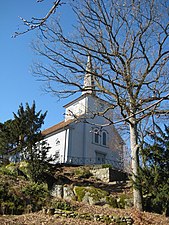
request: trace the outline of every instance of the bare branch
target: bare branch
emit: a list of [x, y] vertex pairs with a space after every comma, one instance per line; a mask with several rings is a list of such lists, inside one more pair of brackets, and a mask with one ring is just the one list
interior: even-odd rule
[[[31, 21], [29, 21], [21, 17], [19, 17], [20, 19], [27, 28], [25, 31], [17, 32], [16, 31], [12, 37], [15, 38], [20, 35], [22, 35], [38, 28], [42, 30], [43, 30], [43, 26], [52, 14], [54, 14], [56, 10], [56, 8], [62, 4], [64, 3], [61, 3], [61, 0], [58, 0], [54, 2], [53, 5], [47, 13], [43, 18], [34, 18], [33, 16]], [[41, 2], [45, 0], [37, 0], [37, 2]]]

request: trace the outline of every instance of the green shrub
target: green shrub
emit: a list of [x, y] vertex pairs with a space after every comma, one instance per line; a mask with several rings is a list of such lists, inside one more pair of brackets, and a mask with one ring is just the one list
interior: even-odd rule
[[117, 202], [118, 208], [124, 209], [126, 204], [126, 199], [128, 199], [128, 197], [124, 194], [122, 194], [122, 196], [121, 194], [117, 200]]
[[75, 175], [79, 177], [77, 178], [87, 178], [87, 179], [92, 176], [92, 174], [88, 168], [82, 167], [80, 169], [79, 167], [76, 171], [75, 169]]
[[20, 214], [24, 213], [27, 208], [31, 209], [31, 211], [36, 211], [41, 209], [42, 207], [46, 202], [48, 198], [48, 192], [47, 185], [43, 184], [39, 184], [27, 181], [22, 177], [16, 177], [0, 174], [0, 214]]
[[76, 207], [69, 202], [65, 201], [60, 201], [62, 200], [57, 201], [59, 200], [54, 200], [51, 204], [51, 206], [52, 208], [64, 210], [69, 211], [75, 211], [77, 207]]
[[102, 168], [108, 168], [112, 169], [112, 165], [110, 164], [104, 164], [103, 163]]
[[4, 165], [0, 167], [0, 174], [2, 174], [12, 176], [17, 176], [17, 172], [16, 168], [13, 164], [9, 164], [5, 166]]
[[32, 206], [32, 211], [37, 211], [41, 209], [42, 209], [42, 207], [46, 202], [49, 196], [49, 194], [48, 190], [47, 185], [42, 183], [43, 184], [33, 183], [35, 182], [30, 182], [27, 186], [22, 189], [22, 194], [24, 195], [24, 199], [27, 206], [28, 204]]
[[115, 197], [111, 196], [107, 196], [106, 199], [107, 204], [114, 208], [118, 208], [117, 199]]

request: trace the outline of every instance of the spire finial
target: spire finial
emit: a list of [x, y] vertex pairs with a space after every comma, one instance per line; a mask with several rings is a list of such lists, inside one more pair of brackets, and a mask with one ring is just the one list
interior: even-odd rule
[[89, 93], [93, 95], [95, 94], [94, 87], [94, 81], [92, 68], [92, 64], [91, 55], [89, 54], [88, 56], [86, 68], [86, 72], [84, 78], [84, 84], [83, 88], [86, 90], [81, 94], [88, 93]]

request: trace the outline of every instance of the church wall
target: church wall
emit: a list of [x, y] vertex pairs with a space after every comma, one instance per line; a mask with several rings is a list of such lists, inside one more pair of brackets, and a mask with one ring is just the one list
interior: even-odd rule
[[[88, 151], [89, 151], [93, 153], [86, 153], [89, 155], [96, 157], [96, 154], [105, 154], [106, 162], [110, 161], [121, 161], [123, 153], [123, 145], [122, 140], [120, 136], [113, 125], [111, 126], [107, 126], [102, 128], [99, 134], [101, 139], [102, 137], [103, 139], [102, 134], [104, 132], [106, 132], [107, 136], [107, 146], [103, 146], [101, 143], [101, 140], [99, 144], [94, 143], [94, 141], [92, 137], [91, 140], [91, 141], [88, 146]], [[97, 124], [105, 124], [104, 118], [102, 117], [98, 117], [95, 119], [96, 123]], [[91, 133], [91, 138], [93, 135], [94, 137], [94, 129], [98, 127], [99, 129], [99, 126], [95, 125], [91, 125], [90, 127]], [[94, 149], [91, 151], [90, 150], [90, 149]]]
[[70, 119], [74, 119], [76, 115], [77, 116], [85, 114], [86, 108], [86, 98], [84, 98], [80, 100], [76, 102], [75, 102], [71, 105], [66, 108], [65, 113], [65, 121], [69, 120]]
[[[73, 122], [69, 124], [69, 129], [57, 131], [57, 133], [52, 135], [47, 138], [48, 143], [52, 147], [50, 150], [50, 154], [54, 155], [57, 152], [59, 152], [60, 158], [59, 163], [85, 164], [98, 164], [111, 163], [114, 161], [119, 161], [122, 159], [123, 151], [123, 141], [121, 137], [113, 125], [111, 126], [103, 126], [101, 130], [99, 125], [104, 125], [109, 123], [109, 121], [105, 121], [105, 118], [102, 116], [95, 116], [92, 120], [91, 118], [92, 112], [99, 112], [104, 111], [107, 107], [106, 102], [97, 98], [97, 97], [91, 95], [87, 95], [82, 97], [68, 105], [66, 105], [65, 120], [75, 119], [75, 116], [71, 117], [69, 110], [73, 112], [77, 117], [81, 114], [85, 114], [87, 123], [80, 122]], [[94, 139], [95, 135], [97, 129], [99, 133], [99, 141], [97, 144]], [[106, 135], [106, 146], [103, 142], [103, 134]], [[112, 117], [112, 111], [107, 113], [111, 113]]]
[[83, 136], [84, 130], [84, 124], [80, 122], [78, 122], [71, 125], [69, 144], [70, 143], [72, 144], [69, 146], [69, 150], [68, 157], [73, 157], [80, 158], [84, 157], [84, 156], [83, 152], [85, 143], [84, 142], [84, 134]]
[[53, 134], [45, 139], [49, 145], [51, 147], [49, 151], [49, 155], [55, 156], [53, 155], [58, 154], [58, 158], [56, 158], [55, 162], [57, 162], [64, 163], [66, 159], [67, 153], [68, 144], [69, 130], [67, 129], [68, 130], [64, 130], [57, 133]]
[[102, 130], [107, 132], [107, 146], [104, 146], [99, 143], [98, 144], [94, 143], [94, 128], [99, 127], [95, 125], [96, 123], [103, 124], [103, 117], [98, 117], [91, 121], [93, 124], [84, 123], [81, 122], [74, 124], [74, 129], [70, 132], [72, 132], [72, 144], [71, 155], [69, 156], [72, 156], [76, 158], [83, 158], [85, 162], [85, 164], [90, 164], [99, 163], [96, 159], [97, 155], [100, 156], [105, 156], [105, 163], [112, 163], [112, 161], [117, 161], [121, 160], [122, 153], [122, 149], [123, 147], [121, 142], [122, 140], [117, 132], [114, 132], [115, 130], [114, 126], [110, 127], [111, 126], [102, 129]]
[[[88, 112], [92, 114], [92, 112], [97, 113], [95, 112], [99, 113], [103, 113], [107, 108], [108, 107], [109, 107], [108, 103], [107, 103], [104, 101], [96, 97], [92, 96], [88, 96]], [[108, 113], [110, 113], [109, 111]]]

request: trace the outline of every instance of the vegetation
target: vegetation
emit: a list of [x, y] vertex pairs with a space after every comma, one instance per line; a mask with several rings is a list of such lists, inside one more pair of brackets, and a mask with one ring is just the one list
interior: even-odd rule
[[110, 164], [104, 164], [103, 163], [102, 168], [108, 168], [112, 169], [112, 165]]
[[107, 198], [106, 197], [108, 194], [108, 192], [101, 190], [101, 189], [90, 186], [91, 187], [76, 186], [74, 189], [76, 194], [78, 198], [78, 201], [82, 201], [86, 194], [88, 198], [89, 197], [91, 196], [93, 200], [91, 200], [97, 202], [101, 199]]
[[55, 209], [59, 209], [67, 211], [75, 211], [77, 208], [77, 206], [76, 206], [71, 203], [67, 201], [55, 199], [51, 201], [49, 205], [51, 207]]
[[[73, 211], [75, 206], [65, 201], [51, 200], [48, 188], [47, 184], [44, 183], [46, 178], [43, 174], [51, 171], [48, 162], [49, 158], [47, 156], [49, 146], [39, 138], [41, 134], [39, 129], [42, 123], [44, 115], [41, 118], [40, 113], [36, 114], [35, 111], [35, 104], [31, 108], [27, 105], [26, 110], [21, 105], [17, 117], [15, 114], [15, 119], [7, 121], [0, 126], [0, 144], [1, 154], [11, 156], [14, 154], [13, 152], [10, 154], [9, 148], [13, 148], [14, 152], [19, 153], [24, 155], [25, 160], [17, 163], [13, 162], [9, 163], [2, 158], [0, 169], [0, 214], [20, 214], [30, 212], [40, 211], [44, 206], [48, 206], [59, 209]], [[136, 184], [140, 184], [143, 191], [144, 202], [144, 209], [148, 211], [169, 215], [169, 170], [169, 127], [165, 125], [165, 132], [157, 125], [155, 125], [156, 129], [154, 133], [151, 133], [152, 142], [145, 147], [142, 151], [142, 159], [143, 167], [140, 169], [139, 180]], [[89, 187], [77, 186], [74, 189], [79, 202], [85, 198], [89, 200], [90, 196], [95, 204], [101, 199], [112, 207], [125, 208], [128, 199], [131, 199], [125, 194], [116, 197], [112, 196], [106, 191], [90, 185]], [[91, 174], [88, 167], [79, 167], [74, 170], [74, 175], [81, 179], [86, 179], [90, 178]], [[32, 120], [33, 126], [26, 121], [30, 119], [29, 117], [33, 118]], [[32, 126], [32, 132], [26, 130], [27, 123], [29, 126], [29, 130]], [[103, 168], [109, 168], [111, 165], [103, 165]], [[41, 142], [34, 143], [39, 140]]]
[[8, 163], [9, 159], [15, 162], [23, 160], [27, 161], [29, 166], [29, 174], [31, 179], [36, 182], [40, 182], [43, 181], [43, 173], [49, 171], [49, 167], [48, 163], [54, 160], [48, 154], [50, 148], [46, 142], [44, 141], [40, 130], [46, 116], [47, 111], [44, 114], [40, 111], [36, 112], [36, 106], [34, 101], [31, 108], [27, 102], [25, 109], [21, 103], [17, 112], [18, 113], [14, 113], [14, 119], [6, 121], [4, 124], [0, 124], [0, 150], [2, 163]]
[[144, 197], [144, 206], [146, 210], [159, 213], [163, 213], [168, 216], [169, 216], [169, 194], [168, 196], [169, 190], [169, 127], [165, 126], [165, 131], [163, 131], [157, 124], [156, 126], [156, 133], [152, 134], [151, 137], [154, 143], [150, 145], [150, 144], [146, 146], [147, 147], [143, 149], [142, 155], [143, 153], [143, 163], [144, 167], [141, 171], [142, 185]]
[[89, 169], [90, 168], [83, 167], [79, 167], [79, 168], [74, 171], [76, 172], [74, 172], [76, 176], [78, 176], [79, 179], [84, 178], [88, 178], [92, 176], [92, 174]]
[[19, 214], [38, 211], [38, 210], [42, 209], [42, 207], [46, 202], [48, 198], [49, 194], [47, 187], [48, 186], [44, 184], [40, 184], [26, 180], [22, 175], [22, 177], [17, 175], [16, 170], [14, 170], [14, 164], [12, 170], [12, 165], [6, 167], [5, 166], [1, 167], [0, 174], [0, 214]]

